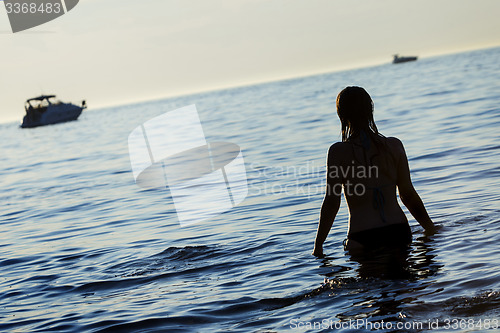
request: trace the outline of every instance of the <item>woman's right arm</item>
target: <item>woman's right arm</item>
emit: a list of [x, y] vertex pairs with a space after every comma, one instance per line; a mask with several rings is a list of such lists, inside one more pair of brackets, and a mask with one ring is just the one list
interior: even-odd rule
[[423, 202], [413, 186], [411, 179], [409, 165], [406, 153], [403, 145], [401, 141], [395, 138], [399, 159], [398, 158], [397, 182], [399, 195], [403, 203], [417, 221], [425, 230], [427, 234], [433, 234], [436, 230], [435, 226], [428, 214], [426, 210]]

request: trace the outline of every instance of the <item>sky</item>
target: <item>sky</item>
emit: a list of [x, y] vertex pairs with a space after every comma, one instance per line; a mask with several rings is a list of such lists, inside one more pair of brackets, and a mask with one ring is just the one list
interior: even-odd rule
[[60, 100], [78, 103], [85, 98], [90, 109], [99, 108], [235, 86], [388, 63], [395, 53], [425, 57], [491, 47], [500, 46], [500, 0], [421, 0], [417, 1], [395, 0], [102, 0], [81, 0], [74, 9], [53, 21], [19, 33], [12, 34], [5, 7], [0, 3], [0, 122], [21, 121], [24, 111], [24, 100], [42, 94], [57, 94]]

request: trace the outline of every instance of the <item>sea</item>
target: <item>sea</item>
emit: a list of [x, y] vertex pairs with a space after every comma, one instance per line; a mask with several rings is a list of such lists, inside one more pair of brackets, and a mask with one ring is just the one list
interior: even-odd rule
[[[447, 332], [451, 330], [466, 332], [500, 331], [500, 47], [425, 58], [402, 64], [388, 64], [100, 109], [86, 109], [77, 121], [23, 130], [18, 123], [0, 124], [1, 163], [0, 168], [0, 332], [351, 332]], [[325, 258], [315, 258], [312, 253], [325, 184], [325, 160], [329, 145], [342, 139], [334, 102], [341, 89], [352, 85], [363, 86], [374, 99], [376, 124], [383, 135], [397, 137], [404, 143], [415, 186], [439, 231], [429, 237], [405, 208], [413, 234], [413, 242], [402, 265], [402, 274], [385, 274], [383, 270], [369, 270], [342, 248], [347, 230], [348, 210], [344, 198], [324, 247]], [[181, 226], [170, 188], [146, 189], [135, 184], [129, 156], [128, 136], [135, 128], [164, 113], [195, 104], [207, 142], [230, 142], [239, 146], [244, 160], [248, 193], [242, 202], [205, 220]], [[192, 206], [208, 205], [193, 198]]]

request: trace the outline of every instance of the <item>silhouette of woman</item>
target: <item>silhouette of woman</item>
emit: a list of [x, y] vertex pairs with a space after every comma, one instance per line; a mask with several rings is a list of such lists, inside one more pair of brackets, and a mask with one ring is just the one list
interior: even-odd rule
[[326, 192], [321, 209], [313, 255], [323, 257], [323, 244], [328, 234], [340, 206], [340, 196], [342, 187], [349, 209], [348, 235], [344, 245], [348, 251], [367, 250], [385, 247], [406, 247], [412, 242], [412, 236], [408, 221], [397, 200], [396, 187], [403, 203], [428, 234], [435, 233], [435, 226], [428, 214], [421, 199], [412, 185], [407, 157], [403, 145], [399, 139], [392, 137], [386, 137], [379, 133], [373, 118], [373, 102], [368, 93], [361, 87], [347, 87], [340, 92], [336, 100], [337, 111], [341, 124], [342, 142], [335, 143], [329, 149], [327, 159], [327, 181]]

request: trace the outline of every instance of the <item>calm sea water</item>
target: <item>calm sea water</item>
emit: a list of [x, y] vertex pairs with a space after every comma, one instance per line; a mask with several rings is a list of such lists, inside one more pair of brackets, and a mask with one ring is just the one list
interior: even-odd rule
[[[79, 121], [31, 129], [20, 129], [17, 124], [0, 124], [1, 169], [0, 217], [1, 221], [0, 332], [23, 332], [54, 331], [194, 332], [229, 331], [241, 332], [300, 331], [323, 331], [319, 323], [366, 321], [366, 326], [335, 328], [340, 332], [376, 330], [376, 323], [424, 324], [423, 328], [407, 326], [402, 331], [424, 331], [438, 319], [441, 331], [446, 331], [446, 320], [461, 320], [462, 331], [483, 331], [487, 322], [498, 320], [500, 310], [500, 223], [500, 66], [500, 48], [424, 59], [400, 65], [391, 64], [106, 109], [85, 111]], [[317, 259], [311, 255], [323, 193], [325, 153], [330, 145], [341, 138], [334, 103], [335, 95], [346, 85], [362, 85], [375, 101], [375, 118], [382, 134], [399, 137], [405, 143], [414, 182], [433, 220], [444, 227], [433, 237], [424, 237], [420, 226], [408, 215], [414, 236], [405, 277], [365, 276], [362, 266], [342, 250], [349, 215], [344, 201], [325, 246], [326, 259]], [[190, 104], [197, 105], [207, 140], [238, 143], [244, 153], [250, 194], [238, 207], [211, 219], [181, 229], [169, 191], [145, 190], [134, 184], [127, 148], [127, 135], [141, 123], [165, 112]], [[387, 326], [376, 331], [398, 331]]]

